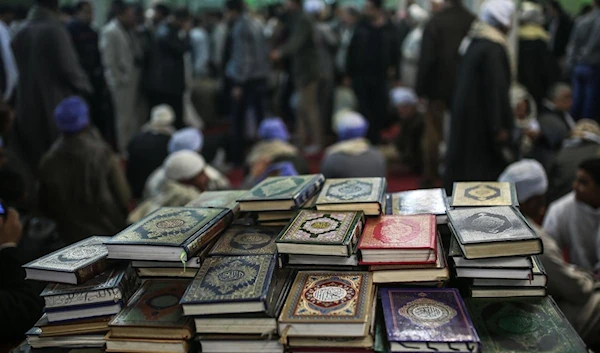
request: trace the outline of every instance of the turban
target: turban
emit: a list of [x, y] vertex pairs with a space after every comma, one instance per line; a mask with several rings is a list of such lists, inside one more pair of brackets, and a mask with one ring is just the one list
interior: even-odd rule
[[89, 125], [89, 110], [85, 101], [81, 97], [73, 96], [65, 99], [57, 106], [54, 112], [55, 122], [60, 132], [67, 133], [76, 133], [81, 131]]
[[337, 133], [339, 140], [346, 140], [363, 137], [367, 134], [368, 128], [369, 127], [368, 123], [363, 116], [358, 113], [351, 111], [345, 110], [337, 113], [334, 117], [334, 131]]
[[413, 4], [409, 6], [408, 11], [409, 16], [415, 23], [419, 24], [423, 23], [427, 21], [429, 17], [429, 13], [424, 9], [417, 4]]
[[391, 91], [390, 96], [391, 96], [391, 100], [394, 106], [401, 105], [417, 105], [418, 99], [416, 95], [412, 89], [403, 87], [398, 87], [400, 88], [395, 88]]
[[194, 151], [186, 150], [182, 150], [174, 153], [168, 156], [164, 163], [165, 173], [166, 177], [172, 180], [179, 181], [184, 181], [192, 179], [202, 172], [205, 169], [206, 165], [204, 158]]
[[481, 21], [491, 25], [498, 23], [506, 27], [510, 27], [512, 23], [512, 17], [515, 11], [515, 4], [513, 0], [486, 0], [481, 6], [479, 17]]
[[524, 159], [508, 166], [499, 177], [498, 181], [503, 182], [510, 182], [515, 184], [516, 189], [519, 202], [523, 203], [535, 196], [545, 195], [548, 188], [548, 179], [544, 168], [538, 161], [531, 159]]
[[287, 128], [284, 122], [280, 118], [274, 117], [272, 118], [268, 118], [263, 120], [260, 124], [258, 131], [259, 138], [262, 140], [277, 140], [288, 141], [290, 138]]
[[325, 5], [322, 0], [306, 0], [303, 7], [305, 12], [309, 14], [318, 14], [324, 11], [325, 7]]
[[173, 153], [178, 151], [187, 150], [191, 151], [200, 152], [203, 146], [203, 136], [201, 132], [196, 128], [189, 127], [180, 130], [174, 133], [171, 138], [168, 145], [168, 149], [169, 153]]
[[543, 25], [545, 20], [544, 16], [544, 12], [542, 6], [538, 4], [531, 2], [527, 1], [522, 3], [519, 18], [521, 22], [526, 23], [534, 23], [538, 24]]

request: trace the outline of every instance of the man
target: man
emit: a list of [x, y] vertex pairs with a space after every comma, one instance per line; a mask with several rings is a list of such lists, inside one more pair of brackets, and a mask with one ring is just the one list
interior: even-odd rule
[[190, 32], [190, 38], [192, 51], [193, 73], [194, 78], [199, 79], [205, 79], [209, 77], [210, 72], [209, 68], [210, 50], [210, 41], [207, 33], [203, 26], [203, 21], [199, 15], [195, 20], [194, 28]]
[[459, 71], [452, 110], [450, 133], [446, 163], [445, 188], [450, 193], [454, 181], [489, 181], [496, 180], [511, 158], [510, 139], [514, 124], [509, 95], [511, 76], [511, 72], [507, 50], [507, 34], [509, 33], [515, 6], [513, 0], [487, 0], [482, 4], [479, 21], [474, 22], [467, 36], [461, 45], [462, 59]]
[[292, 62], [292, 74], [298, 96], [298, 114], [296, 130], [301, 140], [301, 145], [305, 146], [305, 151], [309, 154], [317, 154], [323, 147], [323, 129], [322, 122], [319, 116], [318, 94], [319, 66], [315, 24], [311, 20], [303, 11], [302, 0], [286, 0], [286, 6], [289, 16], [291, 32], [286, 42], [277, 50], [271, 52], [271, 59], [276, 60], [290, 58]]
[[550, 17], [549, 30], [550, 37], [549, 46], [555, 58], [559, 61], [561, 69], [564, 70], [565, 58], [567, 50], [567, 46], [570, 38], [573, 27], [573, 22], [569, 15], [564, 10], [560, 2], [556, 0], [551, 0], [548, 4], [548, 13]]
[[87, 94], [92, 91], [90, 83], [79, 63], [71, 40], [65, 27], [58, 19], [58, 0], [36, 0], [22, 29], [17, 33], [12, 42], [14, 54], [20, 75], [20, 83], [17, 88], [17, 99], [14, 131], [11, 144], [13, 148], [27, 165], [30, 173], [34, 173], [42, 156], [58, 138], [59, 132], [53, 118], [53, 111], [62, 100], [75, 93]]
[[567, 263], [563, 260], [561, 250], [557, 242], [538, 226], [540, 219], [543, 215], [545, 206], [544, 197], [548, 188], [548, 180], [543, 166], [534, 160], [523, 160], [510, 165], [500, 176], [499, 181], [515, 183], [521, 211], [531, 224], [543, 243], [544, 252], [539, 257], [546, 271], [548, 279], [547, 287], [548, 293], [553, 297], [564, 314], [582, 338], [589, 348], [597, 348], [600, 341], [600, 291], [599, 293], [600, 283], [594, 279], [590, 273], [580, 268]]
[[599, 241], [596, 236], [600, 223], [600, 156], [594, 159], [586, 160], [579, 165], [573, 187], [573, 191], [551, 204], [543, 225], [544, 230], [556, 240], [561, 249], [568, 249], [569, 262], [589, 271], [600, 270]]
[[152, 45], [149, 64], [147, 82], [148, 97], [151, 105], [167, 104], [171, 106], [175, 113], [175, 128], [179, 129], [184, 126], [183, 115], [183, 97], [186, 86], [185, 79], [184, 54], [191, 50], [191, 46], [188, 33], [191, 28], [191, 17], [187, 9], [182, 8], [177, 10], [170, 17], [157, 28]]
[[341, 20], [338, 33], [340, 44], [335, 58], [337, 73], [345, 76], [348, 58], [348, 52], [356, 27], [360, 17], [360, 12], [355, 7], [347, 6], [341, 9], [342, 13]]
[[352, 82], [352, 86], [359, 102], [359, 112], [367, 119], [369, 126], [367, 137], [371, 143], [378, 144], [380, 140], [380, 134], [387, 122], [388, 90], [388, 78], [392, 77], [395, 81], [399, 81], [399, 56], [400, 46], [395, 28], [385, 17], [382, 0], [368, 0], [365, 4], [363, 11], [366, 20], [356, 28], [348, 53], [347, 73]]
[[264, 118], [263, 102], [266, 91], [266, 81], [269, 71], [267, 45], [260, 26], [245, 10], [243, 0], [227, 0], [226, 5], [227, 10], [226, 15], [231, 24], [231, 34], [232, 42], [230, 58], [226, 66], [226, 76], [233, 83], [232, 94], [232, 115], [231, 156], [233, 163], [239, 165], [243, 164], [244, 152], [246, 147], [245, 138], [246, 117], [249, 111], [253, 111], [258, 123]]
[[124, 228], [130, 199], [130, 192], [118, 158], [113, 154], [111, 149], [90, 128], [88, 105], [79, 97], [74, 96], [66, 99], [58, 105], [55, 111], [56, 125], [63, 134], [45, 155], [40, 164], [39, 175], [39, 201], [42, 212], [57, 222], [60, 235], [68, 245], [93, 235], [108, 235], [115, 234]]
[[17, 66], [10, 43], [11, 39], [9, 29], [11, 23], [14, 16], [14, 12], [11, 6], [5, 5], [0, 5], [0, 101], [9, 102], [13, 97], [18, 81], [18, 73]]
[[577, 21], [569, 43], [567, 55], [567, 66], [572, 72], [572, 78], [574, 93], [574, 103], [571, 113], [576, 119], [580, 119], [585, 118], [600, 121], [600, 106], [598, 103], [600, 96], [600, 0], [594, 0], [592, 3], [594, 8], [592, 12], [584, 16], [581, 20]]
[[135, 14], [133, 6], [117, 0], [113, 4], [117, 16], [102, 29], [100, 40], [100, 48], [106, 81], [111, 92], [115, 112], [117, 143], [120, 152], [125, 153], [129, 141], [139, 129], [145, 117], [138, 116], [136, 109], [139, 98], [141, 60], [140, 62], [141, 49], [133, 38], [132, 30], [135, 24]]
[[414, 173], [420, 173], [423, 163], [423, 148], [424, 118], [418, 110], [418, 98], [412, 89], [400, 87], [392, 90], [390, 94], [392, 104], [395, 109], [396, 116], [400, 125], [400, 133], [396, 139], [395, 144], [402, 163], [410, 168]]
[[152, 18], [152, 24], [154, 28], [157, 28], [165, 22], [168, 18], [171, 13], [171, 12], [170, 8], [166, 5], [161, 3], [157, 3], [153, 8], [154, 12]]
[[600, 125], [593, 120], [585, 119], [578, 121], [575, 127], [571, 132], [570, 138], [564, 141], [562, 149], [558, 153], [551, 166], [548, 173], [550, 184], [547, 201], [550, 203], [567, 194], [572, 191], [572, 186], [575, 179], [579, 164], [586, 160], [591, 159], [600, 155]]
[[433, 15], [423, 31], [415, 90], [418, 96], [429, 101], [426, 119], [424, 150], [424, 169], [422, 185], [426, 187], [433, 186], [438, 178], [438, 159], [440, 143], [444, 140], [444, 118], [446, 111], [450, 109], [456, 81], [456, 75], [459, 59], [459, 45], [468, 32], [475, 17], [463, 6], [461, 0], [446, 0], [443, 9]]

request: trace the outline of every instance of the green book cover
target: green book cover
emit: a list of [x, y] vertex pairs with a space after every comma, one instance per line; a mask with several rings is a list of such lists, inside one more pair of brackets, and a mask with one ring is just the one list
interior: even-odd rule
[[209, 253], [209, 257], [220, 256], [232, 256], [255, 255], [268, 255], [277, 253], [275, 241], [281, 230], [281, 227], [251, 226], [239, 226], [235, 225], [230, 227], [220, 236], [218, 241]]
[[550, 297], [542, 298], [510, 298], [496, 299], [472, 298], [467, 301], [468, 310], [481, 339], [484, 352], [497, 353], [517, 353], [534, 352], [557, 353], [584, 353], [588, 351], [576, 332]]
[[342, 211], [336, 212], [301, 210], [296, 216], [277, 238], [276, 243], [292, 243], [330, 245], [348, 245], [356, 233], [360, 234], [360, 231], [356, 232], [357, 225], [362, 229], [364, 221], [364, 216], [362, 212]]
[[312, 193], [306, 191], [314, 189], [313, 193], [317, 191], [324, 181], [324, 177], [320, 174], [314, 175], [304, 175], [289, 177], [269, 177], [257, 185], [237, 200], [240, 202], [265, 201], [287, 200], [298, 199], [303, 199], [302, 204], [312, 196]]
[[386, 182], [385, 178], [347, 178], [343, 179], [328, 179], [325, 183], [316, 203], [318, 205], [335, 204], [352, 203], [379, 203], [383, 205], [386, 188]]

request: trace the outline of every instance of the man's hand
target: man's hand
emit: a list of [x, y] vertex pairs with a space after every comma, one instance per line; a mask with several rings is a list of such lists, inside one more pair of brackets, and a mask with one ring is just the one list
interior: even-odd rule
[[234, 86], [232, 90], [232, 96], [235, 101], [239, 102], [242, 98], [243, 94], [243, 90], [242, 87], [238, 86]]
[[12, 243], [13, 244], [18, 244], [22, 236], [22, 226], [20, 222], [18, 212], [13, 209], [9, 209], [6, 219], [0, 218], [0, 245]]

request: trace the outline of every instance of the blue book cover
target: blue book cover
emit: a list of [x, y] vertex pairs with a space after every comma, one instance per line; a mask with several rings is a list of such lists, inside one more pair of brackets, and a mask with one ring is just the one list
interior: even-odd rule
[[435, 289], [422, 289], [384, 288], [380, 290], [388, 339], [390, 343], [392, 352], [406, 351], [475, 352], [480, 352], [480, 340], [475, 330], [459, 292], [455, 288]]

